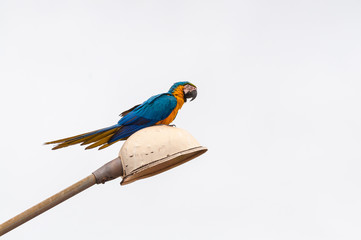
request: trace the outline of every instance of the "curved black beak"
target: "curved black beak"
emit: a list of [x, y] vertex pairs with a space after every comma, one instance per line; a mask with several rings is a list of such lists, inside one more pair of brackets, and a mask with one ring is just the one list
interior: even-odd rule
[[185, 101], [189, 98], [191, 98], [190, 102], [191, 101], [193, 101], [197, 96], [197, 90], [195, 89], [193, 90], [188, 92], [184, 95]]

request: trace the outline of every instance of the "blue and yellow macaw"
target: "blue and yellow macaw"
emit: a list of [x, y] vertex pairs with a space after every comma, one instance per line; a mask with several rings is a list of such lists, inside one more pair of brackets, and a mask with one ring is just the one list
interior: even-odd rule
[[54, 150], [76, 144], [86, 145], [89, 144], [85, 149], [90, 149], [100, 146], [98, 150], [103, 149], [113, 144], [118, 141], [127, 139], [131, 135], [137, 131], [144, 128], [155, 125], [164, 124], [168, 125], [174, 120], [179, 110], [187, 100], [190, 97], [192, 102], [197, 96], [197, 87], [188, 81], [174, 83], [168, 92], [153, 96], [141, 104], [135, 106], [128, 110], [121, 113], [120, 115], [122, 118], [115, 125], [105, 128], [71, 137], [44, 143], [47, 144], [58, 144], [52, 148]]

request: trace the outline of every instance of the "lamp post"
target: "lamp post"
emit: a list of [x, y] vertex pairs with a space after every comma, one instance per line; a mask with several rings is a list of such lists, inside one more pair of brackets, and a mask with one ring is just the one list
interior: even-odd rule
[[135, 133], [123, 144], [118, 157], [102, 166], [91, 174], [74, 184], [23, 212], [5, 222], [0, 225], [0, 236], [1, 236], [24, 223], [66, 200], [92, 186], [96, 184], [100, 184], [117, 178], [122, 176], [121, 186], [132, 182], [158, 174], [184, 163], [206, 152], [207, 148], [200, 145], [193, 136], [183, 129], [167, 126], [153, 126], [141, 130]]

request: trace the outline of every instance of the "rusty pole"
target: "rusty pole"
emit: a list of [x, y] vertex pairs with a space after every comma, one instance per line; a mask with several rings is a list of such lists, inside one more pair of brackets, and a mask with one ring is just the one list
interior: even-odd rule
[[98, 184], [114, 179], [122, 175], [123, 171], [120, 158], [119, 157], [104, 165], [100, 168], [87, 177], [81, 180], [67, 188], [52, 196], [38, 204], [32, 207], [12, 218], [5, 222], [0, 225], [0, 237], [6, 233], [28, 221], [53, 207], [68, 199], [90, 187], [97, 183]]

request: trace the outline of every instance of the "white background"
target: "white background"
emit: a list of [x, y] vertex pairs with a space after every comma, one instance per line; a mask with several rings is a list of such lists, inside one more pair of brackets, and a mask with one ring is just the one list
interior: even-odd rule
[[112, 125], [119, 120], [118, 114], [156, 94], [164, 92], [176, 81], [188, 80], [198, 86], [198, 99], [184, 105], [174, 124], [192, 133], [201, 144], [209, 148], [207, 153], [191, 162], [152, 178], [121, 187], [118, 180], [91, 188], [5, 235], [4, 239], [167, 239], [360, 239], [361, 213], [361, 112], [361, 1], [95, 1], [4, 1], [0, 2], [0, 117], [1, 175], [0, 222], [5, 221], [86, 176], [106, 162], [116, 157], [121, 142], [101, 151], [85, 151], [79, 146], [53, 151], [44, 142]]

